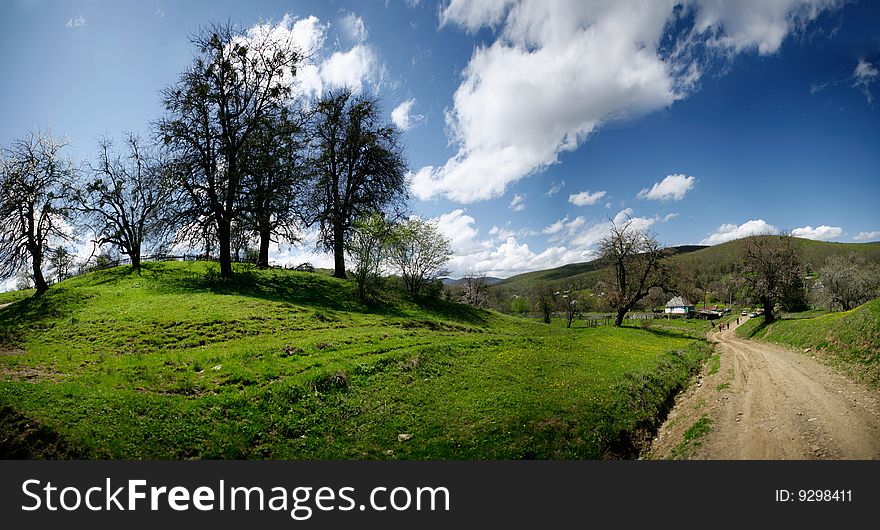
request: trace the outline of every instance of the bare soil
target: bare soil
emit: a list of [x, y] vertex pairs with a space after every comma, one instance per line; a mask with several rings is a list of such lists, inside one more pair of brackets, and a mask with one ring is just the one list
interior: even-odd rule
[[[720, 358], [720, 369], [710, 375], [712, 362], [706, 364], [697, 382], [680, 395], [667, 420], [658, 432], [649, 454], [651, 458], [664, 459], [672, 458], [737, 460], [880, 459], [880, 392], [858, 384], [800, 351], [740, 338], [735, 335], [735, 324], [727, 330], [712, 332], [708, 336]], [[702, 418], [711, 420], [710, 432], [700, 437], [686, 437], [687, 430]]]

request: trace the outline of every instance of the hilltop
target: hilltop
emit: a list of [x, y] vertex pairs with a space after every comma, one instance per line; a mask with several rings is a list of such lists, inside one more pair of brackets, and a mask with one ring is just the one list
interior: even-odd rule
[[[704, 285], [733, 271], [736, 265], [743, 240], [736, 240], [712, 246], [691, 245], [672, 247], [675, 260], [685, 266], [699, 284]], [[603, 265], [598, 259], [589, 262], [570, 264], [555, 268], [516, 275], [493, 284], [493, 289], [501, 289], [516, 293], [525, 293], [534, 282], [543, 281], [555, 288], [563, 288], [569, 285], [575, 285], [581, 288], [590, 287], [598, 280]], [[800, 248], [803, 260], [815, 269], [819, 268], [829, 256], [853, 253], [859, 254], [871, 261], [880, 261], [880, 242], [862, 243], [846, 243], [824, 242], [798, 238], [794, 238]]]
[[677, 392], [707, 354], [701, 323], [669, 323], [669, 329], [563, 327], [561, 322], [550, 325], [439, 300], [408, 301], [392, 297], [370, 306], [356, 302], [353, 283], [317, 273], [239, 268], [233, 281], [218, 279], [216, 264], [201, 262], [146, 263], [140, 275], [125, 266], [87, 274], [56, 284], [41, 298], [24, 298], [0, 310], [0, 428], [10, 434], [0, 441], [0, 454], [7, 457], [384, 459], [601, 458], [638, 456]]

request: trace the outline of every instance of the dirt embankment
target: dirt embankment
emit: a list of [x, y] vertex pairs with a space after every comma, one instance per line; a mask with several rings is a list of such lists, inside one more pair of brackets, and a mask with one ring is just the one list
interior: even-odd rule
[[681, 395], [655, 440], [650, 454], [652, 458], [730, 459], [880, 459], [880, 394], [856, 383], [804, 354], [773, 345], [742, 339], [735, 335], [735, 325], [728, 330], [708, 334], [721, 361], [707, 363], [697, 384]]

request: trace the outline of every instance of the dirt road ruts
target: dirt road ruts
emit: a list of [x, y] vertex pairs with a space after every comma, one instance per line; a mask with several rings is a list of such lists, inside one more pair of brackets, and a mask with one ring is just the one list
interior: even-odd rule
[[[802, 353], [765, 343], [742, 339], [735, 335], [735, 325], [727, 330], [710, 333], [709, 337], [720, 357], [720, 368], [711, 376], [708, 362], [699, 382], [679, 398], [667, 421], [661, 428], [651, 450], [651, 458], [744, 459], [800, 460], [805, 459], [880, 459], [880, 393], [858, 384]], [[695, 422], [705, 417], [712, 421], [707, 434], [683, 446], [684, 434]]]

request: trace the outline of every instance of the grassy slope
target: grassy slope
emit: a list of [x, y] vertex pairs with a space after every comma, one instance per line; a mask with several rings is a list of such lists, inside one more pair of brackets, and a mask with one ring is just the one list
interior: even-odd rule
[[[739, 257], [739, 247], [743, 241], [737, 240], [709, 247], [688, 246], [684, 247], [676, 247], [677, 253], [674, 259], [684, 265], [703, 284], [716, 280], [733, 271]], [[552, 269], [527, 273], [511, 277], [492, 286], [493, 289], [503, 289], [518, 293], [526, 292], [534, 281], [545, 281], [556, 287], [571, 285], [590, 287], [599, 279], [600, 268], [598, 261], [572, 264]], [[860, 254], [870, 261], [880, 261], [880, 243], [837, 243], [816, 241], [798, 238], [796, 240], [800, 246], [804, 262], [812, 265], [815, 270], [819, 268], [830, 255], [854, 253]]]
[[[682, 386], [706, 353], [706, 344], [692, 339], [700, 330], [670, 328], [652, 330], [551, 326], [439, 301], [428, 307], [399, 302], [367, 308], [354, 301], [352, 284], [319, 274], [272, 271], [241, 273], [233, 283], [218, 281], [205, 263], [149, 263], [140, 277], [124, 267], [77, 277], [55, 286], [41, 299], [25, 299], [0, 311], [0, 427], [19, 434], [0, 443], [0, 452], [8, 455], [137, 458], [585, 458], [634, 455], [636, 435], [654, 427], [672, 392]], [[21, 425], [39, 426], [22, 433]], [[404, 432], [413, 438], [398, 442]]]
[[25, 290], [4, 292], [0, 293], [0, 305], [11, 303], [18, 301], [33, 295], [34, 291], [33, 289], [29, 289]]
[[833, 313], [809, 312], [792, 314], [768, 326], [764, 326], [763, 318], [752, 319], [736, 331], [739, 335], [791, 346], [802, 350], [810, 348], [810, 355], [818, 352], [819, 358], [834, 366], [841, 368], [874, 387], [880, 387], [880, 299], [876, 299], [850, 311]]

